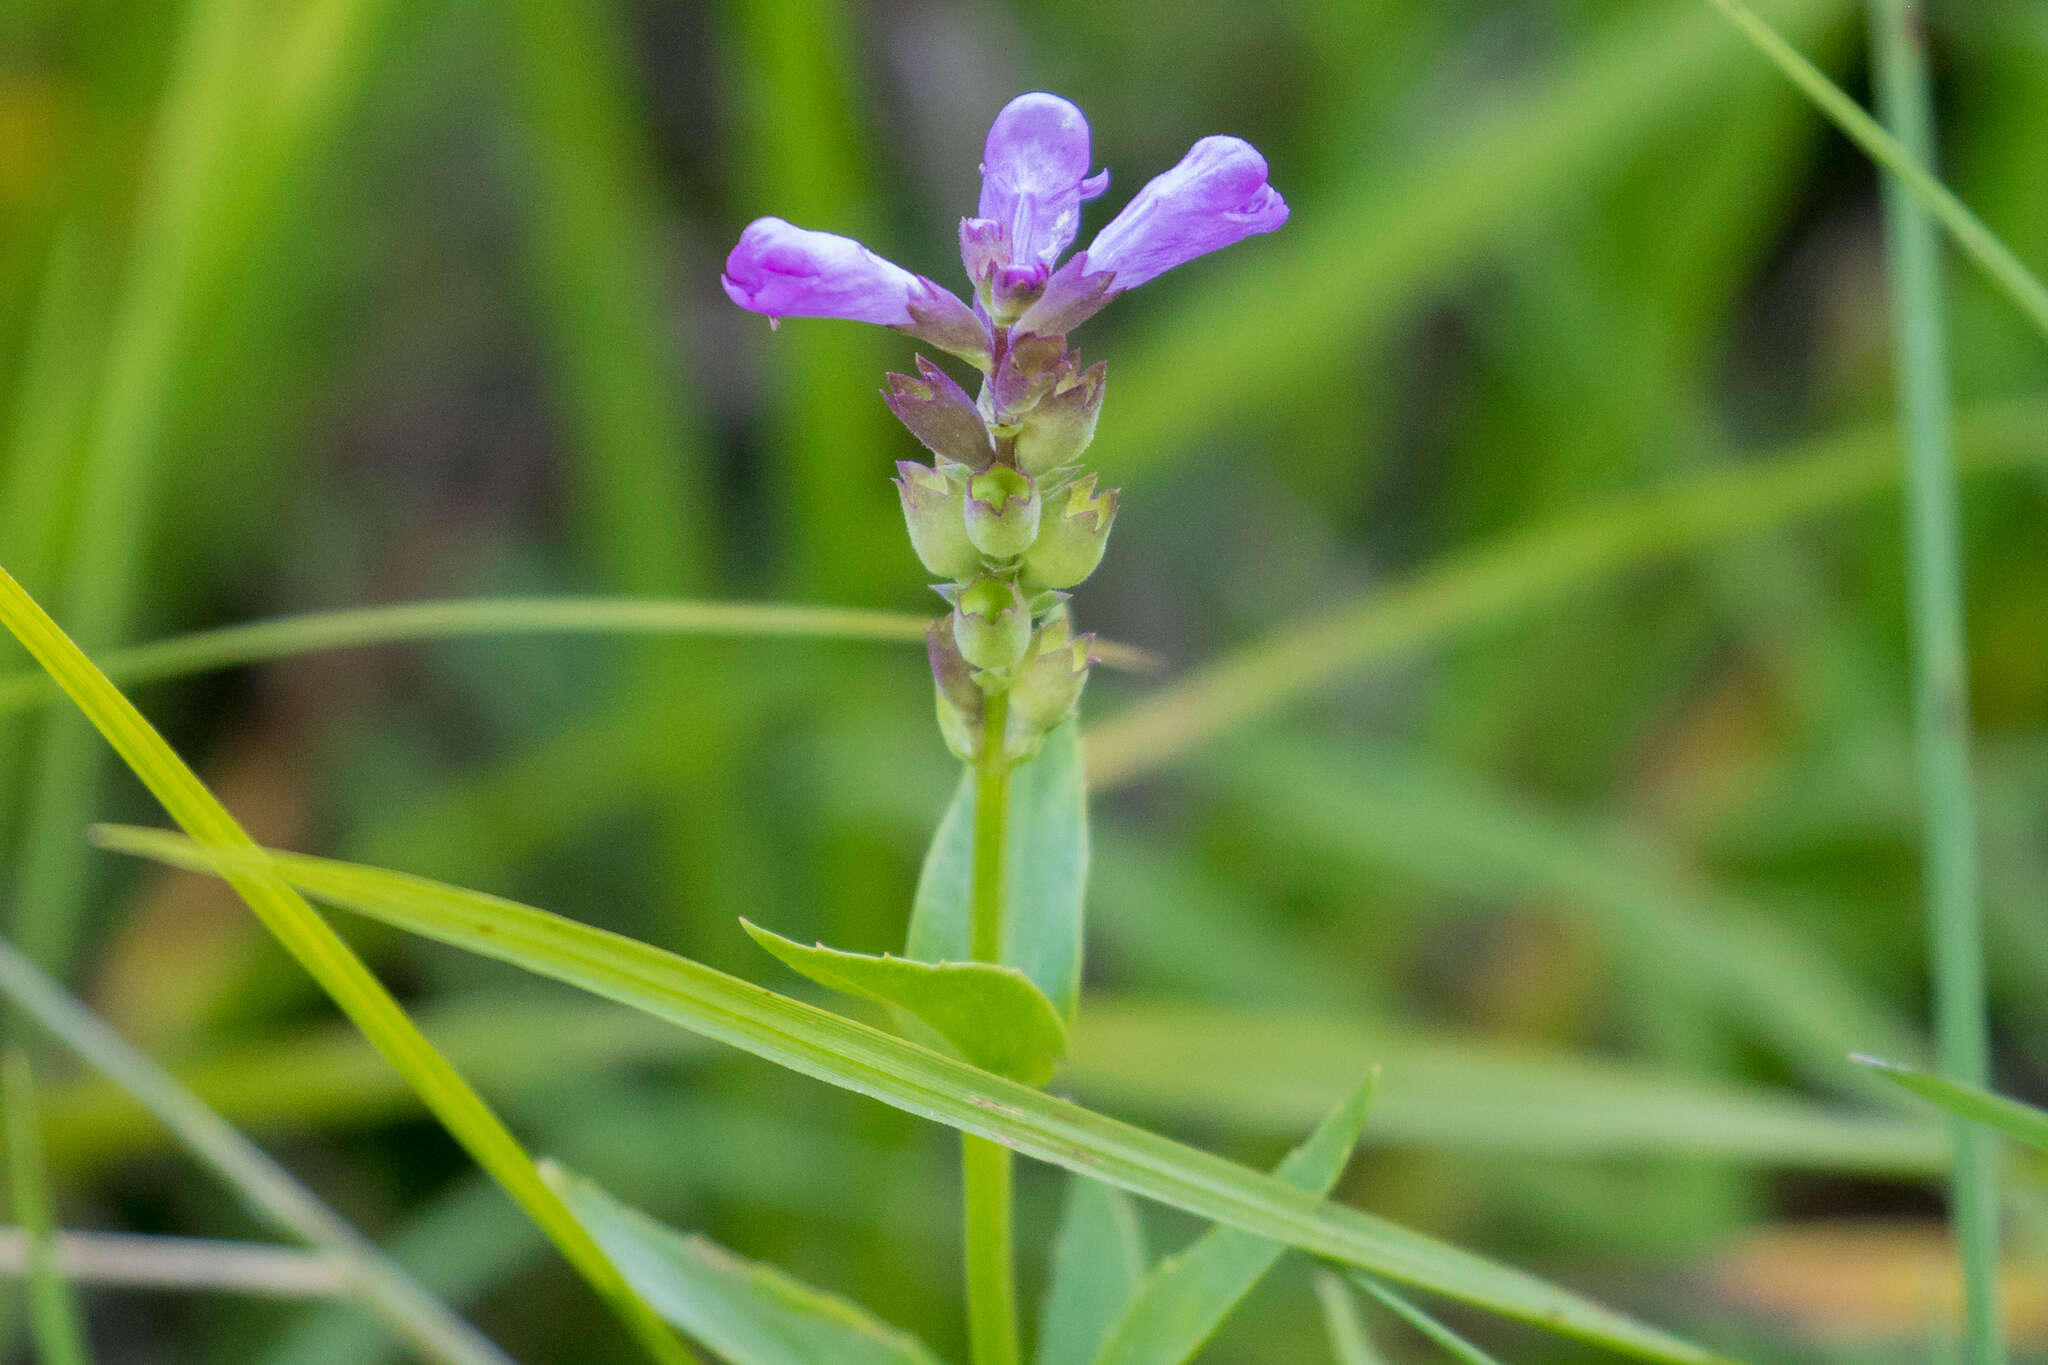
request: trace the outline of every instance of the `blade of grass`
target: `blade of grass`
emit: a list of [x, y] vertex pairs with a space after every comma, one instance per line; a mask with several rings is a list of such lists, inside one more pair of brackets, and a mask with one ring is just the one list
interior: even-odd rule
[[86, 1365], [88, 1354], [79, 1310], [57, 1262], [53, 1216], [43, 1159], [41, 1122], [32, 1069], [25, 1051], [10, 1047], [0, 1059], [0, 1109], [3, 1113], [11, 1195], [25, 1243], [25, 1259], [30, 1288], [30, 1326], [38, 1357], [44, 1365]]
[[1972, 259], [2043, 335], [2048, 339], [2048, 288], [1950, 191], [1929, 171], [1928, 146], [1908, 146], [1884, 128], [1741, 0], [1708, 0], [1746, 39], [1802, 91], [1832, 123], [1890, 175], [1887, 181], [1940, 223], [1960, 249]]
[[[394, 643], [525, 635], [655, 635], [790, 638], [921, 644], [931, 618], [908, 613], [790, 604], [598, 597], [519, 597], [410, 602], [309, 613], [215, 628], [105, 652], [96, 661], [108, 678], [124, 685], [156, 681], [312, 653]], [[60, 695], [41, 672], [25, 671], [0, 677], [0, 716], [30, 709]], [[1152, 656], [1129, 646], [1096, 645], [1105, 663], [1142, 668], [1156, 666]]]
[[[230, 883], [259, 919], [402, 1074], [450, 1134], [520, 1203], [618, 1314], [653, 1358], [681, 1365], [695, 1359], [639, 1298], [541, 1177], [531, 1158], [488, 1105], [437, 1051], [355, 953], [313, 908], [266, 868], [233, 877]], [[149, 724], [8, 573], [0, 569], [0, 619], [57, 682], [179, 825], [208, 846], [255, 848], [246, 832]]]
[[1326, 1270], [1318, 1269], [1314, 1275], [1313, 1285], [1323, 1312], [1333, 1355], [1338, 1365], [1384, 1365], [1368, 1336], [1352, 1293], [1341, 1278]]
[[[233, 1293], [276, 1298], [322, 1298], [342, 1295], [350, 1289], [348, 1264], [327, 1254], [252, 1243], [183, 1237], [61, 1231], [54, 1236], [54, 1259], [59, 1272], [73, 1282], [164, 1290]], [[30, 1268], [34, 1241], [24, 1229], [0, 1228], [0, 1277], [22, 1274]]]
[[1443, 1324], [1398, 1293], [1368, 1276], [1355, 1273], [1351, 1277], [1353, 1281], [1391, 1311], [1465, 1365], [1500, 1365], [1495, 1358]]
[[1851, 1059], [1870, 1068], [1901, 1087], [1935, 1103], [1955, 1115], [1989, 1127], [2033, 1148], [2048, 1152], [2048, 1111], [1984, 1089], [1887, 1060], [1860, 1054]]
[[[1127, 782], [1197, 747], [1221, 732], [1279, 708], [1357, 670], [1553, 600], [1569, 588], [1765, 529], [1884, 491], [1899, 477], [1892, 431], [1875, 428], [1809, 442], [1518, 533], [1443, 561], [1409, 579], [1301, 621], [1207, 664], [1093, 727], [1086, 736], [1089, 778], [1098, 790]], [[1976, 473], [2048, 462], [2048, 402], [2032, 399], [1973, 411], [1957, 429], [1962, 467]]]
[[1130, 1126], [633, 939], [496, 897], [398, 873], [237, 845], [205, 844], [165, 831], [102, 826], [95, 837], [105, 846], [220, 876], [241, 876], [260, 868], [333, 905], [589, 990], [803, 1074], [1207, 1218], [1559, 1332], [1654, 1360], [1689, 1363], [1719, 1360], [1710, 1352], [1528, 1275], [1153, 1133]]
[[[1501, 1156], [1591, 1159], [1659, 1154], [1745, 1165], [1919, 1180], [1946, 1170], [1948, 1143], [1940, 1126], [1829, 1108], [1777, 1090], [1708, 1082], [1658, 1069], [1546, 1049], [1371, 1023], [1336, 1012], [1243, 1010], [1092, 994], [1078, 1021], [1067, 1080], [1084, 1096], [1233, 1132], [1291, 1136], [1316, 1120], [1328, 1095], [1354, 1077], [1360, 1058], [1377, 1058], [1386, 1066], [1366, 1144]], [[510, 1104], [541, 1095], [558, 1076], [704, 1059], [711, 1045], [660, 1022], [591, 1001], [483, 993], [420, 1013], [421, 1024], [462, 1072]], [[348, 1129], [413, 1116], [409, 1090], [351, 1030], [329, 1026], [241, 1046], [189, 1063], [180, 1082], [246, 1130]], [[68, 1166], [85, 1167], [146, 1149], [156, 1136], [112, 1088], [70, 1086], [50, 1095], [50, 1131]]]
[[471, 1326], [458, 1318], [306, 1187], [181, 1083], [83, 1006], [12, 945], [0, 939], [0, 992], [20, 1011], [145, 1108], [195, 1156], [240, 1196], [247, 1207], [281, 1234], [300, 1239], [348, 1269], [352, 1290], [364, 1306], [427, 1357], [451, 1365], [509, 1365], [508, 1358]]
[[[1897, 135], [1899, 158], [1872, 155], [1894, 173], [1883, 181], [1899, 411], [1905, 459], [1906, 528], [1915, 725], [1923, 829], [1924, 875], [1937, 1046], [1943, 1071], [1953, 1081], [1982, 1087], [1989, 1075], [1989, 1043], [1960, 553], [1941, 260], [1930, 211], [1939, 214], [1965, 244], [2048, 333], [2048, 294], [1988, 232], [1920, 168], [1935, 164], [1934, 124], [1917, 7], [1910, 14], [1903, 0], [1873, 0], [1871, 7], [1876, 87], [1885, 119]], [[1954, 1163], [1949, 1202], [1964, 1274], [1964, 1356], [1973, 1365], [1998, 1365], [2005, 1357], [1999, 1298], [1998, 1160], [1989, 1134], [1959, 1118], [1953, 1122]]]

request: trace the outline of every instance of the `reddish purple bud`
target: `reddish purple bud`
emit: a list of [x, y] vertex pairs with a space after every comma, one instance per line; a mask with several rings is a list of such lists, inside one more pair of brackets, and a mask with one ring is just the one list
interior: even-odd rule
[[920, 378], [890, 373], [884, 398], [892, 413], [936, 456], [979, 470], [986, 469], [995, 457], [994, 444], [974, 400], [940, 367], [921, 355], [915, 358]]
[[923, 277], [916, 277], [914, 290], [908, 302], [909, 321], [893, 325], [907, 334], [961, 358], [981, 369], [990, 362], [991, 338], [987, 322], [958, 297]]
[[765, 217], [750, 223], [728, 258], [722, 283], [730, 298], [741, 307], [775, 318], [790, 316], [830, 317], [903, 327], [914, 322], [911, 306], [920, 293], [920, 279], [847, 237], [795, 227], [781, 218]]
[[1016, 321], [1016, 329], [1044, 336], [1063, 336], [1091, 317], [1120, 292], [1110, 271], [1090, 271], [1086, 252], [1072, 258], [1051, 275], [1038, 299]]
[[1274, 230], [1287, 220], [1288, 207], [1267, 182], [1267, 162], [1250, 144], [1233, 137], [1210, 136], [1197, 141], [1178, 165], [1149, 182], [1081, 254], [1089, 271], [1112, 271], [1117, 289], [1135, 288], [1169, 269], [1253, 235]]
[[1065, 352], [1063, 338], [1043, 337], [1020, 333], [1013, 336], [989, 378], [988, 393], [996, 424], [1012, 425], [1034, 406], [1059, 380]]

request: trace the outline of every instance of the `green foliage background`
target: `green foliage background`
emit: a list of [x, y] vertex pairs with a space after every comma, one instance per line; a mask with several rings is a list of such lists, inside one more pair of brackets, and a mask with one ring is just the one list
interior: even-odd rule
[[[410, 598], [522, 593], [698, 595], [931, 610], [885, 477], [913, 449], [873, 392], [913, 349], [891, 333], [799, 319], [773, 333], [719, 293], [722, 253], [759, 213], [844, 233], [947, 283], [988, 117], [1019, 89], [1054, 88], [1089, 111], [1114, 206], [1204, 132], [1237, 132], [1265, 150], [1294, 221], [1124, 298], [1080, 338], [1111, 370], [1096, 463], [1126, 491], [1112, 554], [1076, 600], [1083, 625], [1166, 658], [1162, 675], [1100, 674], [1086, 703], [1097, 784], [1087, 997], [1059, 1091], [1267, 1167], [1375, 1060], [1386, 1070], [1344, 1199], [1573, 1283], [1760, 1360], [1925, 1358], [1893, 1289], [1803, 1275], [1780, 1234], [1821, 1228], [1842, 1263], [1939, 1214], [1939, 1136], [1847, 1053], [1922, 1054], [1926, 998], [1880, 224], [1871, 169], [1695, 0], [1098, 4], [292, 0], [15, 0], [0, 24], [0, 559], [90, 649], [280, 613]], [[914, 647], [759, 640], [517, 638], [352, 651], [144, 687], [138, 699], [260, 839], [510, 894], [788, 989], [735, 919], [865, 952], [899, 947], [920, 856], [953, 779]], [[412, 1102], [225, 890], [90, 852], [86, 824], [155, 813], [79, 722], [56, 709], [0, 720], [0, 924], [125, 1033], [165, 1060], [528, 1363], [631, 1358], [623, 1330]], [[961, 1359], [951, 1135], [445, 949], [343, 926], [526, 1140], [645, 1208], [854, 1298]], [[1959, 267], [1951, 287], [1997, 1072], [2003, 1090], [2039, 1101], [2048, 1073], [2048, 353], [2008, 304]], [[2026, 261], [2048, 263], [2048, 25], [2026, 0], [1933, 9], [1946, 179]], [[254, 1227], [113, 1091], [58, 1073], [42, 1098], [64, 1225], [241, 1238]], [[94, 1290], [86, 1301], [99, 1359], [364, 1363], [396, 1349], [354, 1310]], [[1247, 1364], [1326, 1358], [1309, 1271], [1295, 1258], [1256, 1292], [1203, 1359]], [[1865, 29], [1855, 4], [1785, 0], [1768, 14], [1859, 94]], [[1853, 1346], [1737, 1292], [1735, 1266], [1814, 1302], [1845, 1295], [1876, 1336]], [[1026, 1165], [1020, 1190], [1026, 1288], [1042, 1282], [1062, 1183]], [[2023, 1171], [2009, 1192], [2016, 1274], [2048, 1249], [2048, 1205]], [[1511, 1360], [1565, 1359], [1568, 1345], [1453, 1318]], [[2040, 1274], [2014, 1286], [2016, 1341], [2048, 1347]], [[1197, 1228], [1149, 1209], [1155, 1248]], [[1430, 1349], [1374, 1319], [1390, 1355]]]

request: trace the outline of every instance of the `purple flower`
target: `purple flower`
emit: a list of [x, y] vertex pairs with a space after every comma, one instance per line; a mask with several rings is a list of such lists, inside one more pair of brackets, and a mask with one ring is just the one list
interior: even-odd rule
[[760, 218], [748, 226], [727, 261], [723, 285], [736, 304], [774, 319], [786, 316], [836, 317], [896, 327], [989, 371], [1005, 355], [1009, 333], [1061, 338], [1120, 293], [1191, 259], [1284, 223], [1288, 206], [1267, 182], [1267, 163], [1251, 145], [1232, 137], [1205, 137], [1172, 169], [1149, 182], [1084, 251], [1059, 264], [1078, 231], [1080, 205], [1107, 189], [1108, 172], [1089, 173], [1090, 127], [1078, 108], [1058, 96], [1036, 91], [1016, 97], [996, 115], [985, 144], [978, 216], [960, 221], [961, 258], [975, 289], [975, 306], [844, 236], [798, 228], [779, 218]]
[[743, 308], [775, 318], [787, 316], [831, 317], [903, 327], [913, 322], [909, 304], [923, 295], [920, 278], [871, 252], [851, 237], [798, 228], [780, 218], [765, 217], [750, 223], [729, 256], [722, 282], [729, 297]]
[[1074, 240], [1079, 225], [1079, 203], [1097, 197], [1108, 187], [1108, 172], [1089, 177], [1090, 137], [1088, 124], [1078, 108], [1064, 99], [1043, 92], [1021, 95], [1006, 105], [993, 122], [985, 144], [978, 218], [999, 226], [1006, 236], [1009, 266], [1019, 270], [1048, 269]]
[[1211, 136], [1198, 140], [1178, 165], [1149, 182], [1082, 253], [1087, 272], [1112, 272], [1117, 290], [1137, 287], [1171, 268], [1255, 234], [1272, 231], [1285, 222], [1289, 211], [1282, 197], [1267, 183], [1267, 163], [1254, 147], [1235, 137]]

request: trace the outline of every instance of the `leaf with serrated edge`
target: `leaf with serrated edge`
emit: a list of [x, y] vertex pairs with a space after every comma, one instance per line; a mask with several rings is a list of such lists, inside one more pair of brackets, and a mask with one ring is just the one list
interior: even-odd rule
[[[1046, 737], [1037, 755], [1014, 769], [1010, 782], [1002, 961], [1026, 972], [1070, 1023], [1079, 1001], [1085, 892], [1089, 855], [1085, 789], [1077, 722], [1068, 721]], [[904, 955], [923, 961], [959, 961], [971, 959], [969, 896], [974, 816], [974, 780], [965, 774], [935, 833], [916, 890]]]
[[550, 1162], [542, 1164], [545, 1177], [647, 1303], [667, 1320], [736, 1365], [940, 1365], [918, 1339], [877, 1319], [853, 1302], [810, 1286], [774, 1266], [744, 1258], [703, 1236], [682, 1233], [613, 1198], [599, 1186]]
[[268, 869], [329, 904], [592, 991], [796, 1071], [1210, 1219], [1559, 1332], [1670, 1365], [1710, 1365], [1725, 1358], [1530, 1275], [1346, 1206], [1329, 1203], [1275, 1178], [1099, 1114], [628, 937], [485, 894], [388, 871], [299, 855], [202, 846], [167, 831], [101, 826], [95, 834], [105, 846], [208, 873]]
[[[1164, 1260], [1155, 1268], [1094, 1357], [1095, 1365], [1178, 1365], [1192, 1358], [1286, 1250], [1283, 1244], [1233, 1228], [1212, 1228], [1183, 1251]], [[1278, 1180], [1325, 1196], [1338, 1180], [1357, 1144], [1373, 1088], [1370, 1079], [1327, 1115], [1311, 1135], [1281, 1161], [1274, 1173]]]
[[904, 1010], [926, 1025], [975, 1066], [1033, 1086], [1048, 1082], [1066, 1050], [1066, 1026], [1042, 991], [1018, 968], [978, 962], [930, 962], [849, 952], [818, 945], [807, 947], [741, 919], [742, 928], [762, 947], [796, 972], [829, 989]]
[[1069, 1177], [1066, 1206], [1051, 1256], [1050, 1280], [1042, 1306], [1036, 1359], [1039, 1365], [1065, 1365], [1091, 1359], [1147, 1275], [1148, 1258], [1136, 1209], [1122, 1189], [1077, 1175]]

